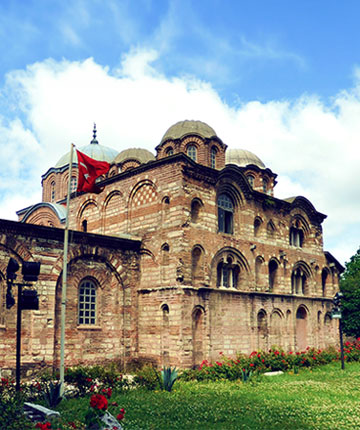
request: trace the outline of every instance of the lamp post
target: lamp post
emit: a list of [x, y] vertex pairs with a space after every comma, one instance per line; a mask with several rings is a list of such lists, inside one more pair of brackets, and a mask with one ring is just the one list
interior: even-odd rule
[[12, 294], [12, 286], [18, 286], [17, 307], [17, 318], [16, 341], [16, 391], [20, 392], [21, 350], [21, 310], [39, 310], [39, 302], [36, 290], [27, 288], [28, 289], [23, 289], [23, 287], [32, 287], [32, 283], [37, 281], [40, 270], [40, 262], [23, 262], [22, 271], [23, 282], [14, 283], [14, 282], [17, 277], [16, 273], [20, 267], [18, 262], [14, 258], [10, 258], [7, 268], [7, 283], [6, 304], [6, 308], [9, 309], [15, 304], [15, 300]]
[[340, 340], [341, 362], [341, 368], [343, 371], [345, 367], [344, 362], [344, 355], [343, 338], [342, 323], [341, 302], [341, 298], [343, 297], [343, 293], [339, 292], [337, 292], [333, 299], [333, 302], [334, 306], [332, 310], [332, 319], [339, 319], [339, 332]]

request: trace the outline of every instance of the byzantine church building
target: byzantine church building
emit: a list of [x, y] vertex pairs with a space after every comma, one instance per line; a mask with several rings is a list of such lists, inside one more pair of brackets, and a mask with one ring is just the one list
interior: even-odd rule
[[0, 321], [0, 366], [9, 369], [15, 360], [14, 353], [16, 320], [14, 313], [4, 307], [7, 262], [11, 256], [18, 261], [41, 261], [41, 272], [37, 286], [40, 302], [39, 310], [23, 311], [23, 365], [30, 369], [40, 366], [59, 366], [61, 288], [63, 260], [63, 230], [65, 226], [67, 188], [70, 179], [68, 285], [65, 334], [65, 365], [98, 363], [108, 359], [124, 362], [151, 362], [158, 365], [197, 366], [205, 359], [216, 360], [221, 352], [228, 356], [276, 346], [288, 350], [303, 350], [308, 346], [322, 348], [337, 343], [337, 325], [331, 318], [332, 298], [339, 289], [339, 276], [344, 268], [330, 253], [323, 250], [322, 223], [326, 216], [318, 212], [310, 201], [301, 196], [280, 200], [274, 194], [277, 175], [254, 154], [246, 149], [229, 149], [210, 126], [200, 121], [180, 121], [168, 129], [155, 149], [155, 155], [146, 149], [130, 148], [118, 152], [99, 143], [94, 132], [91, 143], [78, 149], [93, 159], [110, 163], [110, 171], [97, 179], [99, 193], [77, 193], [77, 160], [75, 151], [71, 178], [69, 174], [70, 153], [66, 154], [42, 175], [43, 201], [18, 211], [19, 222], [1, 220], [0, 228], [0, 278], [2, 294]]

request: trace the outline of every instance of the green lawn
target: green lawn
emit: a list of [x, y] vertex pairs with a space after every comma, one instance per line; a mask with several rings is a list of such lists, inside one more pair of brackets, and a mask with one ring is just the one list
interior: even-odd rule
[[[176, 382], [173, 392], [133, 390], [120, 395], [113, 395], [110, 401], [115, 401], [126, 410], [125, 430], [168, 430], [183, 429], [200, 430], [218, 429], [229, 430], [233, 429], [290, 430], [300, 429], [305, 430], [319, 429], [323, 430], [350, 429], [360, 429], [360, 363], [347, 363], [345, 371], [341, 371], [339, 363], [334, 363], [311, 371], [302, 369], [299, 374], [287, 374], [270, 377], [263, 377], [250, 383], [232, 382], [227, 381], [206, 383], [198, 382]], [[60, 404], [58, 409], [71, 420], [80, 417], [88, 404], [88, 399], [71, 399]]]

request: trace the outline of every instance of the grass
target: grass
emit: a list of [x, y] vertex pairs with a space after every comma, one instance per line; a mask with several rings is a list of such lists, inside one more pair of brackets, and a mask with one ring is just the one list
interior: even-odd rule
[[[217, 382], [176, 382], [171, 393], [164, 391], [147, 391], [143, 389], [131, 390], [123, 394], [113, 395], [110, 401], [115, 401], [126, 410], [125, 430], [173, 430], [180, 429], [203, 430], [217, 429], [222, 430], [242, 429], [281, 430], [345, 430], [360, 428], [360, 363], [347, 363], [345, 371], [341, 370], [338, 362], [311, 370], [302, 370], [297, 374], [288, 373], [283, 375], [270, 377], [263, 376], [248, 383], [223, 381]], [[57, 409], [69, 420], [80, 419], [87, 409], [89, 398], [82, 399], [70, 399], [61, 403]]]

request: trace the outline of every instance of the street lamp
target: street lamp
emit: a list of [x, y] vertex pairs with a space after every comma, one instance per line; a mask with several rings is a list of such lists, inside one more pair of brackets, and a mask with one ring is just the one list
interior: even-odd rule
[[[23, 281], [16, 283], [17, 273], [20, 267], [19, 263], [14, 258], [10, 258], [7, 268], [6, 275], [7, 281], [6, 308], [10, 309], [14, 306], [15, 302], [12, 292], [12, 286], [18, 286], [17, 313], [17, 321], [16, 344], [16, 391], [20, 391], [20, 373], [21, 351], [21, 310], [39, 310], [39, 300], [36, 290], [29, 288], [33, 286], [32, 283], [37, 281], [40, 271], [41, 262], [23, 262], [22, 267], [22, 273]], [[29, 287], [24, 290], [23, 287]]]
[[343, 340], [342, 323], [341, 302], [342, 296], [343, 298], [343, 293], [339, 292], [337, 292], [334, 297], [333, 300], [333, 304], [334, 304], [331, 315], [333, 320], [334, 319], [339, 319], [339, 332], [340, 340], [341, 362], [341, 367], [343, 371], [345, 367], [344, 364], [344, 353]]

